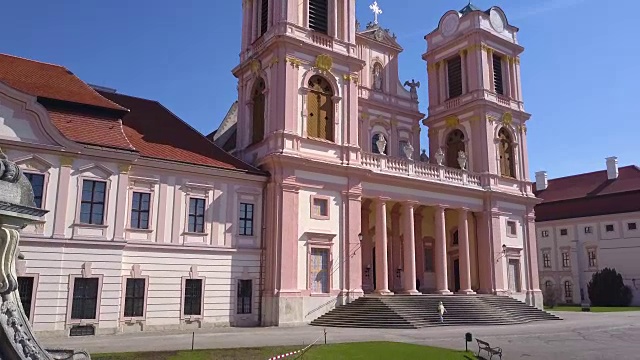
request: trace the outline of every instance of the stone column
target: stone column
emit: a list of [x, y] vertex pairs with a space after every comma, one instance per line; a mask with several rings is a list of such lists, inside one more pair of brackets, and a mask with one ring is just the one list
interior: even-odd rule
[[447, 98], [446, 84], [447, 84], [446, 78], [446, 74], [445, 70], [446, 66], [446, 62], [442, 61], [441, 61], [437, 63], [436, 67], [438, 76], [439, 90], [439, 103], [443, 103]]
[[116, 210], [116, 214], [113, 239], [116, 241], [125, 241], [124, 234], [125, 228], [127, 227], [126, 220], [128, 217], [127, 204], [129, 180], [129, 173], [131, 166], [130, 164], [124, 164], [119, 166], [119, 171], [117, 189]]
[[361, 194], [357, 189], [362, 189], [358, 185], [344, 195], [346, 202], [345, 207], [347, 211], [345, 225], [347, 241], [347, 246], [346, 250], [348, 254], [347, 261], [348, 274], [347, 276], [348, 284], [347, 288], [349, 292], [348, 301], [354, 300], [363, 295], [362, 282], [362, 245], [359, 239], [359, 234], [361, 234]]
[[[540, 309], [543, 309], [543, 295], [540, 289], [539, 274], [538, 268], [536, 236], [535, 221], [535, 215], [532, 207], [527, 208], [527, 214], [525, 217], [526, 236], [525, 240], [527, 247], [527, 266], [529, 273], [529, 283], [527, 296], [529, 299], [529, 305], [534, 306]], [[585, 298], [587, 297], [585, 293]]]
[[470, 259], [469, 231], [468, 224], [468, 210], [464, 208], [458, 210], [459, 255], [460, 263], [460, 283], [461, 287], [458, 293], [467, 294], [474, 294], [475, 292], [471, 288]]
[[468, 93], [467, 92], [468, 87], [467, 78], [467, 58], [466, 60], [467, 54], [467, 49], [462, 49], [464, 50], [460, 50], [459, 54], [461, 59], [461, 67], [462, 89], [462, 94]]
[[487, 62], [489, 70], [489, 82], [488, 86], [490, 91], [494, 92], [496, 91], [495, 86], [494, 78], [493, 61], [493, 50], [487, 47], [486, 50], [487, 58]]
[[362, 207], [361, 212], [361, 232], [363, 236], [362, 247], [361, 251], [362, 257], [363, 274], [362, 278], [363, 290], [372, 291], [374, 286], [372, 281], [373, 277], [372, 270], [373, 272], [373, 261], [376, 260], [372, 258], [373, 240], [369, 237], [370, 221], [370, 216], [371, 210], [367, 207]]
[[397, 269], [402, 269], [402, 243], [400, 235], [400, 214], [399, 203], [392, 208], [391, 215], [391, 238], [387, 240], [389, 242], [388, 246], [389, 250], [388, 255], [390, 259], [389, 264], [389, 283], [391, 291], [400, 291], [402, 288], [402, 271], [398, 274]]
[[376, 227], [375, 231], [376, 247], [376, 288], [375, 293], [382, 295], [392, 294], [388, 288], [388, 265], [387, 242], [386, 210], [386, 198], [380, 198], [376, 200]]
[[251, 34], [251, 43], [255, 42], [255, 41], [259, 36], [259, 29], [258, 25], [259, 21], [258, 5], [257, 0], [253, 0], [252, 3], [252, 13]]
[[436, 292], [440, 294], [451, 294], [448, 288], [447, 266], [446, 243], [445, 209], [443, 206], [436, 206], [435, 219], [435, 230], [436, 234], [435, 249], [435, 259], [436, 281]]
[[403, 206], [403, 220], [404, 228], [403, 226], [404, 238], [404, 285], [404, 293], [412, 295], [420, 294], [419, 293], [416, 288], [416, 252], [415, 239], [414, 208], [417, 204], [414, 202], [405, 202]]
[[[416, 269], [417, 277], [420, 281], [420, 285], [423, 289], [425, 284], [424, 279], [425, 266], [424, 249], [424, 245], [422, 237], [422, 226], [423, 216], [421, 212], [422, 206], [414, 210], [414, 216], [415, 238], [416, 260]], [[416, 290], [421, 291], [419, 288]]]

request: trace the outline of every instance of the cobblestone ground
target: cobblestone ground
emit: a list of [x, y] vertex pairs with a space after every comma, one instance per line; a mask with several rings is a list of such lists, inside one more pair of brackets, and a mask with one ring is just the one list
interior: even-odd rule
[[[476, 327], [447, 326], [414, 330], [353, 329], [327, 328], [327, 343], [367, 341], [396, 341], [459, 349], [465, 349], [464, 334], [470, 332], [477, 337], [504, 349], [504, 360], [517, 359], [640, 359], [640, 312], [608, 313], [582, 313], [558, 312], [563, 321], [550, 321], [519, 325]], [[324, 342], [323, 328], [304, 326], [284, 328], [229, 328], [212, 331], [195, 332], [195, 348], [204, 349], [308, 344], [320, 338], [320, 342]], [[129, 334], [84, 338], [40, 338], [47, 347], [59, 347], [85, 349], [93, 353], [149, 351], [191, 349], [191, 333], [147, 333], [143, 334]], [[475, 342], [469, 343], [469, 349], [478, 350]]]

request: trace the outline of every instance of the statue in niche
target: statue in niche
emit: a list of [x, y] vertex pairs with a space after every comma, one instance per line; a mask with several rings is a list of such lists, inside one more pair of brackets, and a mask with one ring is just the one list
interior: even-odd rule
[[418, 99], [417, 89], [420, 87], [420, 82], [418, 81], [417, 83], [413, 78], [411, 82], [407, 81], [405, 81], [404, 86], [409, 86], [410, 90], [411, 99], [416, 100]]
[[373, 86], [374, 90], [381, 91], [382, 91], [383, 83], [382, 66], [380, 63], [376, 63], [373, 68]]

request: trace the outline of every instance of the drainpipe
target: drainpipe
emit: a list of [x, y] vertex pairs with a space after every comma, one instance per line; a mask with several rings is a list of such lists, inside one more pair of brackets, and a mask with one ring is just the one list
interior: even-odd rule
[[259, 322], [261, 326], [264, 324], [262, 317], [263, 309], [263, 296], [265, 284], [265, 258], [266, 254], [265, 245], [266, 228], [265, 223], [266, 215], [266, 203], [267, 183], [265, 182], [263, 186], [262, 193], [262, 202], [261, 225], [260, 254], [260, 272], [259, 277], [260, 281], [259, 290], [259, 299], [258, 314]]

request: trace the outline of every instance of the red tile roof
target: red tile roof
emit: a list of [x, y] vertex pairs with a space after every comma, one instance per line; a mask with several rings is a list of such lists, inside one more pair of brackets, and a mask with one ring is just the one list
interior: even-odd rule
[[11, 87], [28, 94], [42, 98], [52, 99], [124, 111], [125, 109], [101, 96], [92, 88], [64, 67], [22, 58], [0, 53], [0, 81]]
[[534, 187], [534, 194], [544, 201], [535, 207], [536, 221], [546, 221], [629, 212], [640, 211], [640, 168], [636, 166], [619, 167], [619, 174], [617, 179], [609, 180], [606, 170], [582, 174], [561, 178], [549, 180], [547, 189], [539, 191]]
[[71, 140], [79, 143], [133, 151], [136, 150], [125, 135], [122, 123], [119, 119], [106, 118], [95, 115], [89, 115], [78, 113], [65, 112], [54, 110], [49, 110], [48, 112], [53, 123], [61, 132], [66, 137]]
[[99, 91], [101, 95], [129, 109], [130, 113], [123, 117], [124, 132], [129, 140], [142, 156], [147, 157], [228, 169], [249, 171], [254, 173], [263, 174], [260, 170], [234, 157], [223, 150], [156, 101], [150, 100], [114, 93]]

